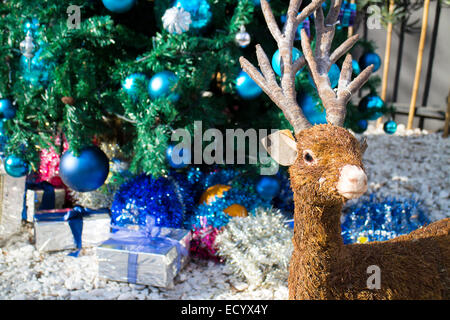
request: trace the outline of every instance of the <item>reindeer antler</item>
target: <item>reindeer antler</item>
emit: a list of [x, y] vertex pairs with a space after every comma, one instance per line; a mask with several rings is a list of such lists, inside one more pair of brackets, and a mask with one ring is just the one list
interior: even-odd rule
[[[320, 97], [327, 112], [327, 121], [338, 126], [342, 126], [345, 118], [346, 106], [353, 93], [358, 91], [368, 79], [374, 66], [368, 67], [350, 84], [352, 72], [352, 60], [350, 55], [347, 56], [342, 68], [337, 96], [331, 87], [328, 72], [331, 66], [335, 62], [355, 44], [358, 39], [358, 35], [349, 38], [343, 43], [330, 55], [330, 49], [335, 30], [335, 24], [339, 15], [341, 1], [332, 1], [332, 5], [324, 25], [324, 18], [321, 6], [325, 0], [314, 0], [299, 13], [298, 13], [302, 0], [290, 0], [284, 32], [280, 31], [270, 6], [266, 0], [261, 0], [261, 5], [264, 16], [269, 29], [278, 46], [283, 66], [283, 72], [281, 80], [281, 86], [277, 83], [275, 75], [268, 58], [262, 47], [258, 44], [256, 48], [257, 57], [261, 72], [244, 57], [240, 58], [241, 67], [262, 89], [283, 112], [286, 118], [292, 125], [296, 133], [311, 126], [298, 105], [296, 98], [295, 81], [295, 75], [307, 62], [310, 69]], [[301, 34], [304, 56], [292, 62], [292, 52], [295, 35], [298, 25], [314, 12], [316, 12], [316, 56], [313, 55], [309, 39], [304, 29]]]
[[304, 55], [308, 65], [320, 97], [326, 110], [328, 123], [338, 126], [343, 126], [346, 113], [346, 105], [351, 98], [368, 80], [375, 66], [371, 65], [363, 71], [352, 81], [352, 55], [348, 53], [342, 66], [337, 92], [333, 90], [328, 75], [331, 65], [335, 63], [342, 55], [351, 49], [358, 39], [358, 35], [349, 38], [344, 42], [330, 55], [331, 44], [335, 33], [335, 29], [341, 6], [341, 0], [333, 0], [327, 17], [325, 18], [321, 7], [316, 10], [315, 15], [316, 41], [315, 55], [313, 55], [309, 38], [304, 29], [301, 30], [301, 43]]

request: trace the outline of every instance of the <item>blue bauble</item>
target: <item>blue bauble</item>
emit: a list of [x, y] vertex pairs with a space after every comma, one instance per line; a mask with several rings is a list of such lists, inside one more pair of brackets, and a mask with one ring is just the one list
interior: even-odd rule
[[[274, 54], [272, 58], [272, 67], [274, 71], [277, 75], [282, 76], [282, 72], [281, 61], [280, 52], [278, 49]], [[292, 61], [294, 61], [302, 57], [303, 55], [301, 51], [296, 48], [292, 48]], [[298, 71], [296, 75], [298, 75], [303, 69], [302, 67], [302, 69]]]
[[[332, 88], [334, 88], [338, 86], [340, 75], [340, 71], [339, 67], [335, 64], [333, 64], [330, 68], [329, 72], [328, 73], [328, 77], [329, 77]], [[316, 88], [315, 84], [310, 74], [308, 74], [308, 77], [311, 84], [314, 88]]]
[[103, 3], [106, 8], [111, 11], [115, 13], [124, 13], [128, 11], [135, 5], [136, 1], [137, 0], [102, 0]]
[[0, 99], [0, 119], [10, 119], [14, 118], [16, 114], [16, 110], [15, 109], [12, 105], [11, 101], [8, 99]]
[[359, 75], [361, 71], [361, 69], [358, 62], [356, 60], [352, 60], [352, 66], [353, 72], [355, 75]]
[[241, 71], [236, 80], [236, 89], [240, 97], [247, 100], [255, 99], [257, 97], [262, 93], [262, 89], [259, 87], [257, 83], [253, 81], [249, 75], [245, 72]]
[[390, 120], [386, 122], [385, 123], [383, 127], [384, 131], [388, 134], [394, 134], [396, 132], [397, 128], [397, 123], [395, 121], [391, 120]]
[[5, 168], [6, 173], [11, 176], [17, 178], [24, 176], [28, 173], [29, 169], [29, 165], [26, 161], [19, 157], [14, 155], [11, 155], [6, 158], [4, 166]]
[[370, 120], [375, 120], [382, 116], [382, 112], [380, 112], [383, 107], [384, 107], [384, 103], [382, 99], [378, 96], [374, 94], [370, 94], [361, 99], [361, 100], [358, 106], [359, 111], [362, 113], [367, 115], [367, 119]]
[[48, 62], [42, 59], [41, 55], [43, 51], [42, 46], [35, 54], [33, 58], [31, 59], [31, 63], [29, 63], [29, 59], [22, 55], [20, 62], [23, 78], [33, 85], [44, 84], [48, 82], [49, 78], [49, 70], [48, 72], [49, 67]]
[[109, 170], [109, 160], [103, 151], [97, 147], [91, 146], [82, 149], [77, 158], [72, 151], [66, 151], [61, 157], [59, 169], [61, 179], [67, 186], [76, 191], [81, 192], [86, 192], [95, 190], [102, 186], [108, 176]]
[[171, 145], [166, 149], [166, 158], [170, 166], [175, 169], [183, 168], [187, 167], [190, 163], [191, 159], [191, 152], [189, 148], [183, 148], [179, 146], [175, 146]]
[[29, 30], [30, 31], [34, 32], [38, 30], [40, 24], [37, 18], [33, 18], [31, 19], [27, 19], [24, 24], [23, 26], [23, 30], [25, 34], [27, 34]]
[[355, 133], [362, 133], [367, 130], [368, 126], [368, 121], [364, 119], [360, 119], [362, 120], [358, 120], [351, 128]]
[[182, 7], [186, 11], [191, 14], [192, 25], [191, 23], [190, 28], [197, 29], [197, 30], [206, 27], [209, 23], [211, 21], [212, 15], [210, 6], [207, 0], [176, 0], [172, 6], [178, 6]]
[[155, 99], [164, 97], [168, 97], [172, 102], [176, 102], [179, 98], [179, 94], [175, 92], [177, 81], [178, 83], [178, 78], [173, 72], [167, 71], [163, 71], [154, 75], [149, 82], [148, 89], [150, 95], [152, 99]]
[[146, 80], [146, 76], [144, 74], [138, 73], [134, 73], [136, 74], [132, 74], [126, 78], [125, 79], [122, 83], [122, 87], [129, 95], [133, 97], [137, 97], [138, 91], [138, 81], [143, 82]]
[[326, 115], [326, 111], [321, 105], [319, 101], [312, 96], [307, 93], [303, 93], [299, 95], [298, 102], [305, 116], [310, 123], [314, 125], [321, 124], [327, 124]]
[[367, 52], [369, 53], [365, 53], [359, 60], [359, 64], [362, 70], [373, 64], [374, 66], [373, 72], [377, 71], [380, 68], [381, 64], [381, 59], [379, 55], [373, 52]]
[[266, 200], [271, 200], [279, 194], [280, 190], [280, 184], [279, 180], [274, 177], [270, 176], [263, 176], [258, 182], [256, 186], [256, 190], [260, 197]]

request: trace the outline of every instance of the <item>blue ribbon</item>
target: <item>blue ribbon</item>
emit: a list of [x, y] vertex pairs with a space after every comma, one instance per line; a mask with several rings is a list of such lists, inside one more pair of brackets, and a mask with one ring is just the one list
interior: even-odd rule
[[47, 182], [48, 181], [44, 181], [39, 183], [35, 183], [27, 182], [25, 186], [24, 200], [23, 202], [22, 219], [27, 221], [27, 214], [26, 195], [28, 189], [33, 190], [43, 190], [43, 197], [40, 205], [38, 210], [47, 210], [55, 208], [55, 193], [54, 186]]
[[[170, 238], [169, 236], [161, 236], [161, 228], [155, 225], [155, 218], [151, 216], [147, 216], [145, 225], [136, 230], [125, 227], [112, 226], [111, 238], [104, 243], [108, 245], [127, 246], [132, 246], [133, 250], [137, 252], [143, 251], [144, 252], [152, 249], [159, 251], [175, 246], [177, 251], [177, 274], [181, 267], [181, 257], [187, 256], [187, 250], [178, 240]], [[127, 281], [130, 283], [137, 283], [138, 257], [138, 253], [131, 252], [128, 256], [127, 275]]]
[[82, 247], [83, 218], [95, 214], [103, 214], [107, 212], [109, 213], [109, 209], [106, 208], [95, 210], [79, 206], [75, 206], [75, 207], [69, 210], [65, 210], [42, 213], [35, 215], [35, 221], [40, 222], [58, 222], [65, 221], [69, 224], [74, 240], [77, 250], [69, 254], [71, 256], [77, 257]]

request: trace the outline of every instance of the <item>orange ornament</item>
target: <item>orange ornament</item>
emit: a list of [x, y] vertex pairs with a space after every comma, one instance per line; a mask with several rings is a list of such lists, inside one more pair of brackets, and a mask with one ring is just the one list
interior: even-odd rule
[[214, 201], [215, 201], [217, 195], [218, 198], [222, 198], [224, 193], [231, 189], [231, 186], [219, 184], [218, 184], [208, 188], [202, 195], [200, 199], [200, 204], [204, 203], [209, 204]]
[[223, 211], [232, 217], [246, 217], [248, 216], [248, 212], [246, 208], [243, 206], [239, 204], [234, 204], [223, 210]]

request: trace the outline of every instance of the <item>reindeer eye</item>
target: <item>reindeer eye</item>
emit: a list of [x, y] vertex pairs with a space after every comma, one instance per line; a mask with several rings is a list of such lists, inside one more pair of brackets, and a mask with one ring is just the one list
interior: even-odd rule
[[313, 153], [308, 150], [306, 151], [304, 151], [303, 156], [304, 161], [308, 164], [313, 164], [315, 160], [314, 159], [313, 155], [311, 154]]

